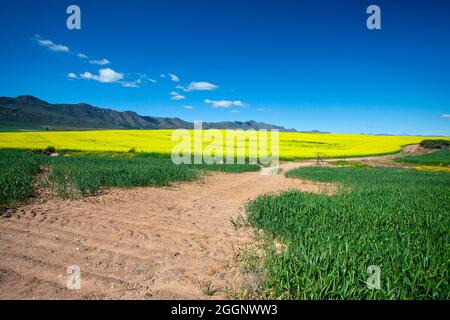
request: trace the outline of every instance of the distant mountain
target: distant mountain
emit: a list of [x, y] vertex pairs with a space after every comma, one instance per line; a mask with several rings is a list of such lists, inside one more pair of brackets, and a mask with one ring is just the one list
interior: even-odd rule
[[312, 130], [310, 131], [299, 131], [302, 133], [310, 133], [325, 134], [330, 134], [330, 132], [328, 132], [317, 130]]
[[[20, 96], [15, 98], [5, 97], [0, 97], [0, 126], [9, 126], [19, 128], [32, 128], [44, 130], [77, 130], [100, 129], [176, 129], [180, 128], [189, 129], [193, 129], [193, 123], [177, 118], [172, 118], [141, 116], [132, 111], [121, 112], [110, 109], [99, 108], [85, 103], [75, 104], [51, 104], [32, 96]], [[203, 123], [203, 128], [208, 129], [256, 129], [278, 129], [281, 131], [295, 132], [296, 130], [254, 121], [240, 122], [242, 121], [234, 121], [230, 122]]]

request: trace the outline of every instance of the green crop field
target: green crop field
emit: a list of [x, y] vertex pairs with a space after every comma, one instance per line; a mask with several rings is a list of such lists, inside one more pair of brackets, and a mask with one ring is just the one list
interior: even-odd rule
[[[288, 177], [338, 184], [338, 190], [333, 196], [292, 191], [278, 195], [264, 195], [247, 204], [248, 221], [254, 226], [265, 231], [266, 235], [275, 238], [285, 246], [285, 250], [277, 251], [273, 241], [265, 242], [263, 265], [264, 274], [263, 295], [270, 298], [297, 299], [449, 299], [450, 241], [450, 174], [409, 170], [347, 167], [343, 168], [307, 167], [286, 172]], [[372, 265], [380, 266], [381, 272], [381, 289], [369, 289], [365, 283], [368, 277], [367, 268]]]
[[40, 158], [30, 153], [5, 150], [1, 150], [0, 154], [0, 214], [3, 207], [26, 199], [33, 193], [35, 178], [40, 169]]
[[124, 158], [118, 157], [114, 158], [104, 157], [60, 157], [48, 158], [46, 162], [52, 170], [50, 177], [50, 181], [56, 185], [59, 193], [67, 196], [74, 187], [81, 195], [96, 194], [101, 187], [129, 187], [156, 186], [164, 186], [176, 181], [190, 181], [197, 178], [198, 172], [184, 166], [176, 166], [172, 164], [170, 160], [147, 158], [138, 159], [134, 158]]
[[442, 151], [437, 151], [421, 155], [413, 155], [396, 158], [395, 161], [398, 162], [410, 164], [425, 165], [435, 165], [450, 166], [450, 150], [440, 150]]
[[151, 186], [165, 186], [173, 182], [184, 181], [191, 181], [197, 179], [204, 170], [230, 172], [259, 171], [259, 166], [250, 164], [238, 165], [217, 164], [213, 165], [174, 165], [168, 156], [152, 154], [106, 153], [102, 155], [77, 153], [79, 155], [71, 156], [48, 157], [32, 151], [0, 150], [0, 209], [25, 200], [31, 196], [36, 186], [36, 178], [39, 173], [47, 172], [47, 176], [41, 186], [53, 188], [60, 196], [66, 197], [78, 194], [85, 195], [96, 194], [101, 187], [128, 187]]
[[192, 181], [199, 177], [199, 170], [231, 172], [258, 171], [260, 166], [247, 164], [243, 165], [222, 165], [218, 164], [212, 165], [177, 165], [173, 164], [170, 158], [160, 157], [145, 154], [133, 157], [103, 157], [89, 156], [51, 157], [46, 159], [47, 166], [52, 168], [52, 173], [50, 177], [50, 181], [55, 183], [60, 194], [65, 195], [70, 194], [70, 190], [74, 188], [83, 195], [90, 194], [96, 194], [101, 187], [121, 187], [166, 186], [173, 182], [182, 181]]

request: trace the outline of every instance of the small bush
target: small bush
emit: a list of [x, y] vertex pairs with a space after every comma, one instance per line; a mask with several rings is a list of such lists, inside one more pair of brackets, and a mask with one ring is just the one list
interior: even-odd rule
[[54, 153], [56, 153], [56, 148], [52, 146], [48, 146], [48, 147], [42, 150], [41, 153], [45, 155], [50, 155]]
[[445, 149], [450, 148], [450, 141], [446, 140], [423, 140], [420, 144], [421, 147], [428, 149]]

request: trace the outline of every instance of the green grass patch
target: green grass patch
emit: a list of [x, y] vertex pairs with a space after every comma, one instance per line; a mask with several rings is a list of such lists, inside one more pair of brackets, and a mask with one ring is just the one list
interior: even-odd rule
[[[272, 298], [297, 299], [449, 299], [450, 241], [450, 174], [407, 170], [345, 167], [341, 168], [307, 167], [286, 172], [286, 176], [336, 184], [340, 186], [338, 192], [332, 196], [292, 191], [278, 195], [264, 195], [247, 204], [249, 222], [285, 244], [287, 249], [279, 253], [273, 245], [265, 247], [265, 296]], [[372, 265], [381, 267], [381, 289], [368, 289], [365, 283], [368, 279], [367, 268]]]
[[50, 181], [56, 186], [59, 194], [66, 196], [71, 194], [75, 190], [83, 195], [96, 194], [101, 187], [120, 187], [125, 188], [151, 186], [167, 186], [173, 182], [186, 181], [192, 181], [196, 179], [201, 175], [201, 171], [219, 171], [233, 173], [259, 170], [259, 166], [246, 164], [238, 165], [215, 164], [211, 165], [202, 164], [196, 165], [176, 165], [172, 163], [171, 159], [163, 156], [156, 156], [152, 154], [142, 154], [134, 156], [128, 153], [124, 153], [120, 155], [115, 154], [111, 156], [93, 156], [87, 155], [79, 156], [49, 157], [46, 163], [51, 169]]
[[419, 155], [410, 155], [402, 157], [396, 158], [395, 161], [401, 163], [413, 164], [418, 165], [431, 165], [450, 166], [450, 150], [441, 150], [425, 154]]
[[239, 165], [235, 164], [193, 165], [176, 165], [172, 163], [170, 156], [157, 154], [126, 152], [95, 152], [63, 151], [64, 156], [49, 157], [38, 151], [14, 150], [0, 150], [0, 212], [18, 202], [24, 201], [31, 196], [35, 187], [37, 174], [44, 169], [48, 175], [43, 186], [56, 190], [58, 195], [68, 197], [79, 194], [84, 195], [96, 195], [101, 188], [116, 187], [127, 188], [149, 186], [165, 186], [174, 182], [187, 181], [193, 181], [202, 175], [204, 171], [217, 171], [234, 173], [259, 170], [259, 166], [247, 164]]
[[79, 156], [71, 156], [67, 157], [50, 157], [46, 159], [46, 163], [51, 169], [50, 181], [55, 185], [60, 195], [65, 196], [69, 195], [75, 190], [83, 195], [95, 195], [101, 187], [120, 187], [125, 188], [151, 186], [166, 186], [173, 182], [182, 181], [192, 181], [198, 177], [198, 172], [187, 167], [174, 165], [170, 160], [164, 160], [151, 158], [103, 157]]
[[334, 161], [328, 162], [332, 165], [337, 166], [348, 166], [353, 167], [364, 168], [371, 167], [366, 164], [362, 162], [358, 161], [336, 160], [338, 161]]
[[25, 200], [33, 193], [36, 175], [40, 170], [40, 164], [44, 156], [37, 155], [30, 152], [20, 152], [13, 150], [2, 150], [0, 153], [0, 212], [9, 206], [15, 205], [18, 202]]
[[19, 132], [38, 131], [42, 131], [46, 130], [42, 127], [40, 126], [28, 126], [24, 125], [8, 124], [0, 123], [0, 132]]

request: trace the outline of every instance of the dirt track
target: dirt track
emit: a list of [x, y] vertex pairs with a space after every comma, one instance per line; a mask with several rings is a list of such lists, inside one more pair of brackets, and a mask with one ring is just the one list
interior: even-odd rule
[[[257, 172], [237, 174], [212, 174], [197, 182], [180, 184], [165, 188], [138, 188], [130, 190], [110, 190], [99, 196], [73, 200], [64, 200], [40, 198], [14, 212], [11, 218], [0, 218], [0, 299], [192, 299], [225, 298], [228, 290], [236, 290], [241, 280], [235, 257], [250, 239], [249, 231], [244, 229], [235, 230], [230, 220], [244, 213], [243, 208], [245, 201], [263, 193], [276, 192], [293, 188], [314, 192], [326, 190], [328, 186], [286, 178], [282, 175], [264, 176]], [[66, 289], [67, 267], [75, 264], [81, 268], [81, 290], [70, 290]], [[212, 296], [205, 294], [209, 283], [215, 292]], [[286, 168], [307, 164], [285, 164]]]

